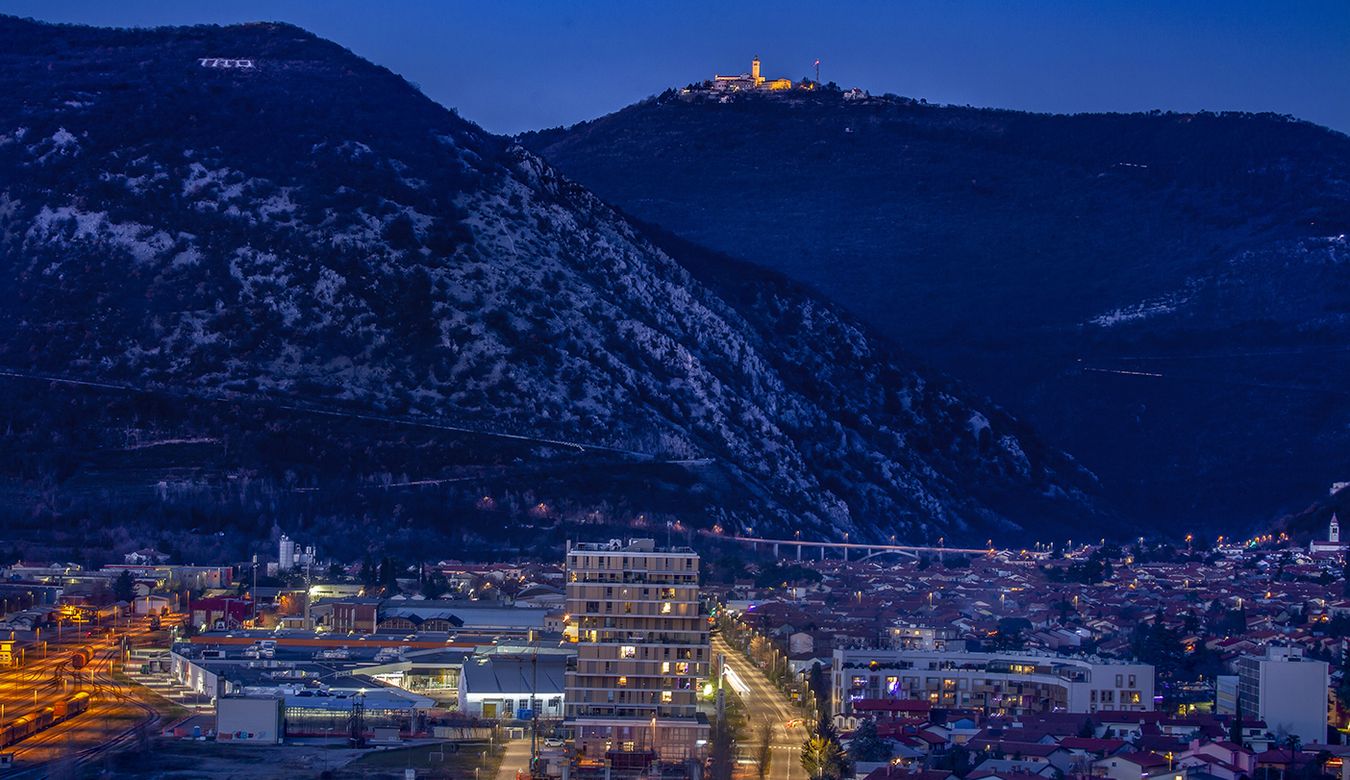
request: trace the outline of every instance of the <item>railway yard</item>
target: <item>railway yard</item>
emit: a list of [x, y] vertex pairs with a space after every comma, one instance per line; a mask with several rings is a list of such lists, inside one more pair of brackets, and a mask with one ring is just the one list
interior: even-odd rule
[[122, 675], [122, 666], [131, 649], [149, 641], [155, 632], [149, 618], [130, 618], [103, 627], [69, 629], [27, 642], [22, 655], [0, 673], [0, 763], [7, 767], [6, 778], [32, 778], [76, 774], [79, 767], [96, 765], [107, 757], [148, 740], [155, 730], [179, 715], [179, 709], [131, 682]]

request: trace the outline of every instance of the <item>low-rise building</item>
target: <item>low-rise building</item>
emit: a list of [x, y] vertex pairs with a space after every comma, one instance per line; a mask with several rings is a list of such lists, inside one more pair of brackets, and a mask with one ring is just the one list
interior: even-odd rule
[[869, 699], [921, 699], [943, 708], [976, 709], [986, 714], [1013, 715], [1044, 712], [1090, 713], [1105, 710], [1152, 710], [1154, 690], [1154, 669], [1151, 665], [1015, 652], [1005, 653], [835, 649], [832, 667], [832, 703], [836, 713], [848, 713], [854, 701]]
[[563, 714], [563, 698], [567, 657], [556, 653], [546, 654], [520, 653], [515, 654], [493, 653], [475, 657], [466, 663], [460, 676], [459, 707], [465, 714], [490, 720], [506, 720], [522, 718], [560, 719]]
[[1175, 768], [1173, 761], [1157, 754], [1145, 752], [1134, 752], [1110, 756], [1093, 763], [1093, 772], [1094, 776], [1110, 778], [1114, 780], [1183, 780], [1185, 772]]
[[283, 697], [279, 695], [258, 695], [254, 696], [222, 696], [216, 700], [217, 741], [223, 743], [279, 744], [283, 737]]

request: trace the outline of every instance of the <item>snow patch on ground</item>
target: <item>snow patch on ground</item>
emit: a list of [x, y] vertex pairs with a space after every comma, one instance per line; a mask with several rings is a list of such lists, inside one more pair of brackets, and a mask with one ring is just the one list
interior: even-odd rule
[[200, 263], [202, 256], [198, 249], [194, 247], [190, 247], [175, 255], [170, 264], [172, 268], [177, 269], [196, 266]]
[[978, 443], [982, 434], [990, 430], [992, 426], [990, 422], [986, 416], [978, 411], [972, 411], [967, 421], [967, 428]]
[[[298, 207], [291, 197], [293, 188], [281, 188], [279, 192], [270, 196], [258, 204], [256, 209], [260, 218], [265, 221], [289, 221]], [[284, 215], [283, 219], [276, 219]]]
[[1089, 322], [1093, 325], [1105, 328], [1173, 313], [1183, 301], [1172, 296], [1162, 298], [1152, 299], [1116, 309], [1093, 318]]
[[94, 242], [124, 250], [139, 263], [150, 263], [175, 247], [175, 239], [167, 233], [139, 223], [116, 223], [109, 220], [106, 212], [85, 212], [69, 206], [53, 209], [44, 205], [33, 221], [25, 236], [26, 240], [38, 243], [67, 244], [76, 241]]
[[4, 146], [12, 143], [21, 142], [27, 133], [27, 127], [18, 127], [13, 132], [9, 133], [0, 134], [0, 146]]
[[183, 180], [182, 194], [186, 197], [191, 197], [206, 193], [210, 189], [215, 189], [217, 202], [226, 202], [239, 198], [243, 193], [242, 175], [228, 168], [210, 169], [198, 162], [192, 162], [189, 167], [188, 176]]
[[29, 153], [38, 156], [38, 163], [44, 164], [54, 157], [72, 156], [80, 152], [80, 145], [75, 135], [63, 127], [59, 127], [49, 138], [43, 139], [27, 147]]
[[184, 438], [175, 438], [144, 442], [133, 444], [123, 448], [123, 451], [129, 451], [147, 449], [157, 447], [179, 445], [206, 444], [212, 444], [219, 443], [219, 439], [212, 437], [186, 437]]

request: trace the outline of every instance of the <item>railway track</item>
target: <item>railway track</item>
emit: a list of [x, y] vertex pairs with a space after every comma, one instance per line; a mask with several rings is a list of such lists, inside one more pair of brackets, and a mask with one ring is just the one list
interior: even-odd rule
[[[30, 767], [8, 773], [7, 778], [44, 778], [56, 764], [86, 765], [129, 746], [140, 733], [146, 733], [163, 719], [153, 707], [128, 693], [112, 676], [113, 662], [119, 652], [113, 647], [96, 655], [96, 660], [90, 666], [91, 695], [98, 706], [92, 708], [81, 717], [74, 718], [58, 726], [39, 733], [17, 744], [12, 752], [20, 762], [35, 759], [41, 762]], [[135, 719], [126, 728], [103, 737], [98, 743], [66, 754], [61, 754], [59, 746], [63, 741], [70, 742], [72, 726], [98, 719], [101, 711], [111, 707], [140, 712], [142, 717]], [[47, 758], [40, 758], [44, 752], [54, 754]]]

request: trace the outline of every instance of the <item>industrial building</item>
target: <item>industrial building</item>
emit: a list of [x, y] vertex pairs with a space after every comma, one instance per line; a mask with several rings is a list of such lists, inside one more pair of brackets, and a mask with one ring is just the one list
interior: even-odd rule
[[[539, 635], [532, 644], [479, 636], [453, 642], [449, 637], [365, 635], [348, 639], [310, 632], [237, 631], [202, 635], [174, 645], [168, 655], [168, 671], [176, 683], [216, 706], [220, 738], [262, 742], [289, 737], [340, 737], [348, 733], [353, 718], [358, 718], [365, 730], [405, 736], [425, 735], [433, 724], [446, 718], [512, 720], [526, 710], [529, 716], [556, 721], [562, 717], [564, 675], [575, 654], [575, 646], [561, 643], [560, 635]], [[281, 726], [269, 728], [269, 705], [280, 709]]]
[[464, 664], [461, 672], [458, 699], [460, 711], [469, 716], [492, 720], [540, 718], [555, 721], [562, 718], [565, 675], [571, 652], [567, 650], [514, 647], [508, 652], [497, 651], [477, 654]]

